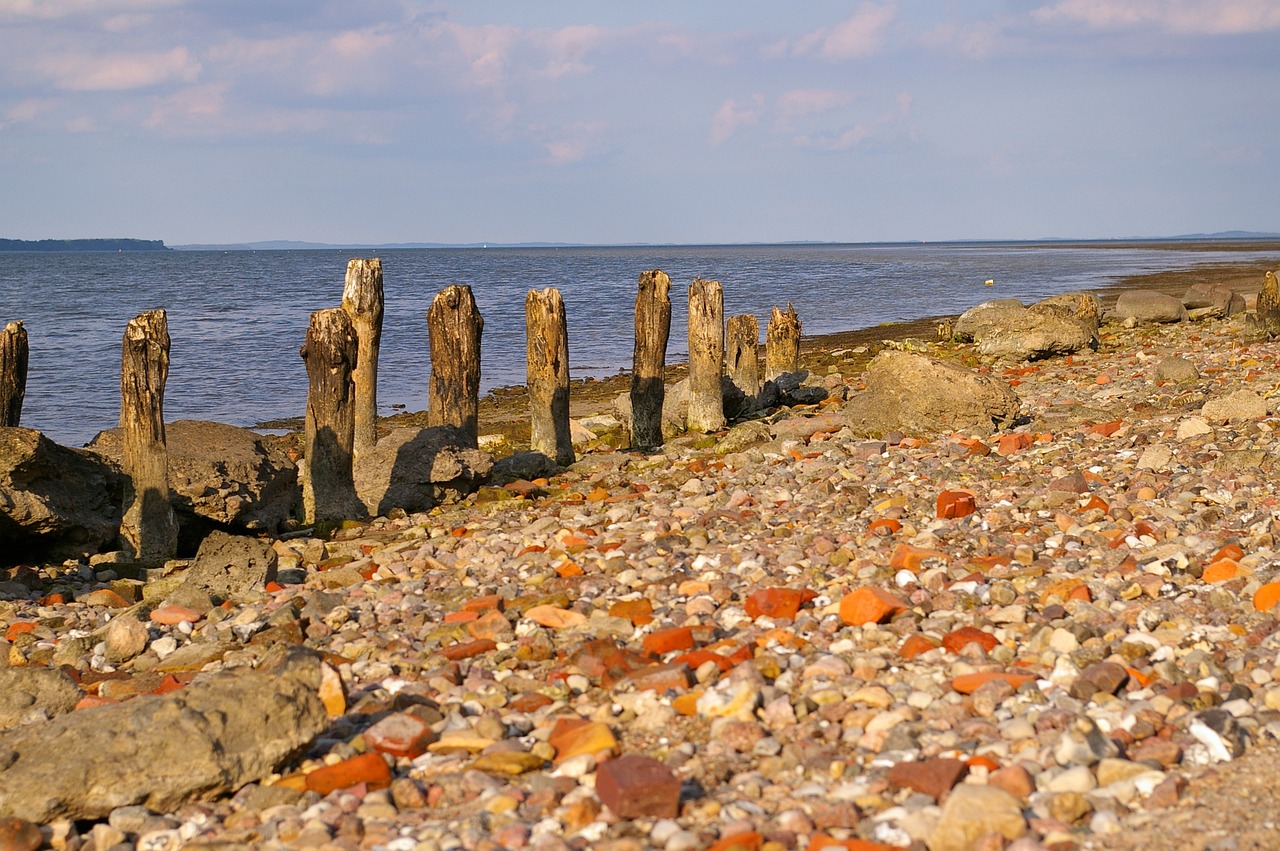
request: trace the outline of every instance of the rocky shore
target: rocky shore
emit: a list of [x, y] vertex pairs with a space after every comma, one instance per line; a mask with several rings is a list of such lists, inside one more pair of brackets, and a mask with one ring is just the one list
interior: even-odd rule
[[[779, 409], [712, 437], [681, 436], [653, 455], [614, 450], [601, 442], [559, 475], [494, 482], [455, 505], [349, 523], [324, 538], [300, 534], [269, 541], [213, 535], [194, 560], [143, 572], [108, 562], [16, 567], [0, 586], [0, 830], [0, 849], [330, 848], [335, 849], [916, 849], [1275, 848], [1276, 740], [1280, 738], [1280, 535], [1276, 419], [1280, 348], [1239, 315], [1166, 324], [1104, 323], [1095, 349], [1026, 362], [984, 356], [976, 343], [851, 340], [808, 357], [826, 399]], [[921, 354], [1009, 387], [1020, 409], [1006, 426], [865, 436], [849, 425], [875, 349]], [[1247, 281], [1209, 280], [1251, 295], [1262, 276], [1250, 268]]]

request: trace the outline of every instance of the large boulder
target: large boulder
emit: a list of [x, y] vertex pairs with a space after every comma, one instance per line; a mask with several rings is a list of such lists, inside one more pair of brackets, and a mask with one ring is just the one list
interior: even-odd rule
[[379, 440], [375, 448], [361, 454], [354, 466], [356, 492], [371, 516], [383, 515], [396, 507], [412, 513], [423, 511], [475, 489], [489, 476], [494, 461], [487, 453], [467, 447], [464, 435], [451, 427], [397, 428]]
[[1150, 290], [1129, 290], [1120, 294], [1111, 315], [1115, 320], [1129, 324], [1162, 324], [1187, 321], [1189, 317], [1188, 312], [1182, 301], [1176, 297]]
[[[212, 529], [272, 534], [293, 514], [300, 500], [297, 468], [286, 450], [272, 439], [246, 429], [215, 422], [180, 420], [165, 425], [170, 499], [179, 523], [181, 547], [190, 551]], [[86, 448], [118, 463], [121, 456], [121, 434], [119, 428], [101, 432]]]
[[270, 543], [262, 539], [232, 535], [215, 530], [204, 539], [191, 565], [184, 573], [181, 583], [170, 595], [170, 601], [190, 605], [189, 600], [199, 600], [203, 603], [189, 606], [202, 612], [209, 607], [202, 602], [207, 600], [216, 605], [228, 600], [238, 600], [251, 591], [261, 592], [267, 584], [277, 578], [278, 556]]
[[1004, 381], [925, 356], [896, 350], [886, 350], [877, 355], [868, 366], [865, 374], [866, 390], [852, 397], [844, 409], [848, 426], [857, 434], [880, 436], [890, 432], [934, 433], [956, 431], [983, 435], [1012, 425], [1019, 413], [1020, 403], [1012, 388]]
[[84, 694], [74, 680], [60, 668], [23, 667], [0, 667], [0, 730], [30, 723], [39, 723], [52, 717], [72, 711]]
[[1205, 283], [1199, 283], [1191, 286], [1183, 296], [1182, 301], [1192, 318], [1208, 318], [1221, 319], [1245, 312], [1246, 306], [1244, 297], [1228, 287]]
[[270, 655], [257, 670], [242, 667], [199, 676], [186, 688], [160, 696], [142, 696], [122, 703], [63, 714], [47, 722], [30, 724], [0, 733], [0, 813], [42, 824], [57, 819], [102, 819], [119, 807], [142, 805], [155, 812], [171, 812], [188, 802], [211, 799], [268, 776], [309, 744], [329, 723], [319, 693], [322, 663], [313, 652], [297, 647]]
[[33, 429], [0, 427], [0, 552], [4, 561], [62, 560], [96, 553], [116, 542], [121, 516], [121, 476], [112, 465], [93, 453], [60, 446]]
[[1079, 321], [1092, 331], [1096, 331], [1101, 323], [1103, 311], [1100, 299], [1089, 291], [1072, 291], [1048, 297], [1031, 305], [1028, 309], [1033, 312], [1051, 314]]
[[[1064, 299], [1027, 308], [1012, 300], [988, 302], [971, 309], [960, 316], [955, 327], [955, 335], [961, 339], [972, 339], [977, 343], [979, 352], [992, 357], [1031, 360], [1071, 353], [1096, 346], [1096, 325], [1086, 310], [1082, 310], [1078, 301]], [[1080, 310], [1085, 318], [1077, 318], [1076, 310]]]

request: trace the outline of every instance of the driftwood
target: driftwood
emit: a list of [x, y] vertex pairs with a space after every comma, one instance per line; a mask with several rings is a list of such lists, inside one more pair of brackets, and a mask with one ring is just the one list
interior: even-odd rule
[[718, 431], [725, 425], [722, 379], [724, 356], [723, 290], [719, 282], [695, 278], [689, 289], [688, 347], [689, 363], [687, 427], [689, 431], [706, 433]]
[[555, 460], [558, 465], [567, 466], [573, 463], [574, 457], [569, 421], [569, 376], [567, 323], [562, 295], [558, 289], [548, 288], [541, 291], [529, 290], [526, 299], [527, 362], [527, 388], [529, 396], [531, 422], [530, 449]]
[[170, 503], [167, 479], [167, 453], [163, 415], [163, 397], [169, 369], [170, 341], [165, 310], [152, 310], [139, 315], [128, 323], [122, 343], [121, 402], [122, 467], [125, 474], [124, 512], [120, 529], [122, 549], [135, 561], [157, 564], [175, 556], [177, 547], [177, 523]]
[[468, 448], [477, 448], [481, 342], [483, 322], [470, 287], [463, 285], [452, 285], [441, 291], [435, 298], [427, 314], [431, 361], [427, 422], [429, 426], [452, 426], [460, 430]]
[[734, 385], [744, 396], [748, 407], [752, 406], [760, 393], [759, 346], [759, 325], [755, 315], [740, 315], [728, 318], [727, 327], [727, 368], [730, 379]]
[[0, 427], [19, 427], [27, 379], [29, 349], [27, 333], [21, 321], [14, 321], [7, 324], [0, 333]]
[[800, 346], [801, 324], [793, 307], [789, 302], [785, 312], [774, 306], [766, 334], [766, 358], [765, 379], [770, 382], [783, 374], [799, 370], [800, 366], [799, 352]]
[[358, 340], [358, 357], [353, 375], [355, 390], [353, 455], [357, 457], [374, 447], [377, 441], [377, 370], [384, 309], [383, 278], [380, 259], [351, 259], [347, 266], [342, 301], [342, 307], [350, 317]]
[[638, 291], [635, 304], [635, 339], [633, 365], [630, 388], [632, 445], [639, 448], [656, 448], [663, 444], [662, 414], [665, 392], [664, 382], [665, 358], [671, 323], [670, 277], [660, 270], [648, 270], [640, 273]]
[[309, 387], [305, 421], [305, 470], [302, 480], [304, 518], [307, 523], [335, 521], [364, 515], [364, 509], [356, 494], [353, 478], [353, 450], [355, 415], [355, 393], [353, 373], [358, 363], [358, 340], [350, 317], [340, 307], [312, 312], [305, 343], [300, 352], [308, 373]]

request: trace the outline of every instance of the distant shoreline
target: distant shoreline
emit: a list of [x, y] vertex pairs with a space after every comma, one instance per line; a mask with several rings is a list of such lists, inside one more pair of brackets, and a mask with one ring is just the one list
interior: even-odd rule
[[165, 251], [172, 250], [161, 240], [146, 240], [123, 238], [96, 238], [94, 239], [58, 239], [28, 240], [0, 239], [0, 252], [73, 252], [102, 251], [106, 252]]

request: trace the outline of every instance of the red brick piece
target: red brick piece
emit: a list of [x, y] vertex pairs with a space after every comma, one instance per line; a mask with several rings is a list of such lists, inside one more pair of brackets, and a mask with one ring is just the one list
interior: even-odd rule
[[43, 837], [41, 831], [36, 825], [21, 818], [0, 818], [0, 848], [4, 851], [34, 851], [43, 845]]
[[655, 656], [662, 656], [669, 652], [692, 649], [695, 645], [691, 627], [669, 627], [657, 630], [645, 636], [642, 642], [642, 648], [645, 652]]
[[920, 634], [914, 634], [907, 637], [903, 642], [899, 649], [899, 655], [903, 658], [908, 660], [937, 648], [938, 645], [932, 640]]
[[458, 661], [497, 649], [496, 641], [486, 639], [479, 639], [473, 641], [451, 645], [440, 650], [440, 655], [451, 661]]
[[670, 768], [658, 760], [638, 754], [629, 754], [602, 764], [597, 771], [596, 792], [601, 802], [621, 818], [628, 819], [651, 817], [656, 818], [676, 818], [679, 814], [680, 782]]
[[959, 653], [964, 646], [970, 643], [978, 643], [989, 654], [1000, 642], [991, 634], [970, 626], [966, 626], [955, 630], [943, 637], [942, 646], [952, 653]]
[[744, 604], [745, 611], [751, 618], [766, 617], [773, 619], [794, 619], [803, 604], [816, 598], [817, 594], [811, 590], [780, 587], [759, 588], [749, 595]]
[[389, 787], [392, 777], [390, 770], [382, 756], [375, 752], [369, 752], [335, 764], [322, 767], [306, 775], [305, 781], [307, 789], [325, 795], [337, 790], [351, 787], [363, 782], [371, 789], [381, 789]]
[[890, 787], [898, 789], [906, 788], [918, 791], [941, 802], [946, 795], [968, 772], [968, 766], [962, 760], [947, 758], [934, 758], [915, 762], [903, 762], [895, 764], [890, 770], [887, 777]]
[[416, 716], [406, 713], [395, 713], [380, 720], [365, 731], [364, 738], [367, 744], [377, 751], [398, 757], [416, 758], [426, 752], [427, 748], [437, 737], [427, 723]]
[[977, 511], [974, 495], [966, 491], [948, 490], [940, 493], [937, 499], [936, 516], [941, 519], [956, 519], [964, 517]]
[[884, 623], [896, 614], [911, 607], [905, 600], [879, 588], [863, 587], [846, 594], [841, 601], [839, 609], [840, 617], [844, 623], [852, 625], [864, 625], [868, 623]]

